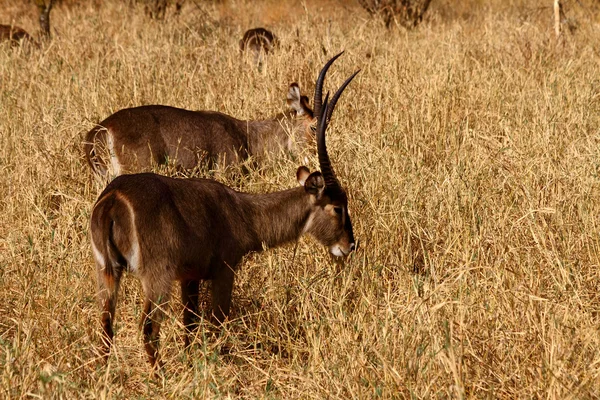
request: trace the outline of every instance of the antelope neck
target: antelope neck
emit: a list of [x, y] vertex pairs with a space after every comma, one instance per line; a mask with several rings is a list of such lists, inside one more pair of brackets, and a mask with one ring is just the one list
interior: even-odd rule
[[248, 224], [253, 231], [255, 240], [251, 244], [251, 250], [258, 251], [263, 250], [263, 244], [269, 247], [273, 247], [296, 240], [301, 236], [311, 214], [312, 207], [310, 195], [306, 193], [305, 188], [301, 186], [296, 188], [290, 189], [284, 191], [266, 194], [243, 194], [242, 199], [248, 211]]

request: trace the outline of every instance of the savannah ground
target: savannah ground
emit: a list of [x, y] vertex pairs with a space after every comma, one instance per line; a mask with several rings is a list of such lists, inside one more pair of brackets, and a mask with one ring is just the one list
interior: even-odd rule
[[[597, 5], [568, 1], [567, 14], [579, 27], [557, 44], [553, 35], [551, 1], [496, 1], [434, 2], [423, 25], [411, 32], [396, 28], [390, 32], [353, 2], [187, 2], [181, 17], [151, 22], [140, 9], [116, 0], [99, 2], [66, 2], [52, 10], [53, 39], [40, 50], [0, 46], [0, 397], [7, 398], [431, 398], [583, 399], [600, 397], [600, 34]], [[215, 109], [240, 118], [268, 117], [284, 109], [287, 85], [296, 80], [311, 98], [317, 73], [327, 59], [344, 48], [346, 52], [332, 67], [325, 86], [332, 91], [357, 68], [363, 69], [340, 99], [327, 138], [335, 171], [349, 192], [351, 213], [360, 248], [340, 269], [311, 238], [246, 258], [237, 275], [231, 318], [221, 330], [202, 322], [193, 347], [184, 352], [177, 291], [162, 330], [161, 353], [166, 364], [158, 380], [149, 371], [138, 326], [141, 310], [141, 287], [133, 276], [124, 277], [116, 316], [116, 342], [107, 367], [101, 364], [97, 351], [100, 340], [99, 308], [95, 302], [96, 281], [88, 230], [89, 215], [98, 190], [82, 155], [83, 134], [96, 123], [121, 108], [158, 103], [193, 109]], [[226, 182], [243, 191], [264, 192], [293, 187], [298, 161], [275, 156], [241, 180]], [[257, 26], [273, 28], [283, 44], [259, 72], [249, 57], [240, 58], [237, 44], [245, 29]], [[30, 2], [0, 0], [0, 24], [13, 22], [37, 34], [36, 9]], [[309, 159], [309, 168], [317, 169], [316, 158]]]

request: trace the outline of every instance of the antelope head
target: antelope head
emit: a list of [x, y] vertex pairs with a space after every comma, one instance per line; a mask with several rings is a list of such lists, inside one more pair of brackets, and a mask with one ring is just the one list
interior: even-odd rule
[[324, 245], [328, 247], [331, 254], [338, 257], [346, 257], [355, 247], [355, 241], [350, 216], [348, 210], [348, 199], [345, 191], [340, 184], [332, 167], [326, 146], [325, 133], [337, 101], [344, 90], [360, 70], [357, 71], [346, 80], [329, 101], [329, 93], [323, 102], [322, 91], [325, 76], [330, 66], [343, 52], [328, 61], [321, 71], [316, 84], [314, 102], [314, 115], [316, 119], [316, 131], [317, 151], [321, 172], [310, 173], [306, 167], [300, 167], [297, 172], [297, 178], [300, 183], [311, 196], [316, 206], [316, 211], [312, 213], [304, 231], [309, 233]]
[[[287, 115], [289, 119], [293, 121], [292, 126], [293, 145], [291, 139], [287, 149], [296, 153], [307, 152], [313, 154], [316, 147], [315, 139], [316, 121], [313, 110], [310, 108], [308, 96], [302, 95], [298, 82], [292, 82], [288, 89], [287, 100], [288, 110]], [[305, 163], [307, 161], [305, 156]]]

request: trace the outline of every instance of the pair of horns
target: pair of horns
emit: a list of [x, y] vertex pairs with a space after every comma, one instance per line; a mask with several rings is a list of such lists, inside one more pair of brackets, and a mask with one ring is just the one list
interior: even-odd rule
[[331, 118], [333, 111], [338, 100], [344, 90], [360, 70], [358, 70], [347, 79], [336, 92], [329, 102], [329, 94], [328, 92], [323, 102], [322, 91], [325, 76], [329, 68], [335, 60], [343, 54], [343, 51], [328, 61], [322, 69], [318, 77], [316, 84], [314, 102], [314, 114], [317, 118], [317, 146], [320, 168], [324, 178], [326, 187], [333, 192], [343, 192], [340, 184], [336, 177], [330, 162], [326, 147], [325, 132]]

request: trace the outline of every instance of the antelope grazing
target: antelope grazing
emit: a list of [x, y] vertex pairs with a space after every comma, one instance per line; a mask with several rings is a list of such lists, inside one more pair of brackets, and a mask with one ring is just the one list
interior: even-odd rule
[[[169, 5], [173, 1], [163, 0], [146, 0], [144, 7], [145, 14], [153, 19], [164, 19]], [[175, 8], [175, 15], [179, 15], [185, 0], [178, 0], [174, 2]]]
[[264, 246], [272, 247], [296, 240], [305, 233], [312, 235], [336, 257], [345, 257], [354, 249], [355, 244], [346, 195], [331, 166], [326, 147], [325, 132], [339, 96], [358, 72], [349, 77], [328, 102], [328, 96], [322, 102], [322, 87], [327, 70], [340, 53], [324, 66], [318, 77], [315, 93], [315, 113], [318, 117], [317, 150], [321, 172], [310, 172], [305, 166], [299, 167], [296, 174], [300, 187], [267, 194], [253, 194], [238, 192], [214, 180], [200, 179], [177, 179], [149, 173], [119, 176], [108, 185], [99, 197], [93, 208], [90, 224], [92, 250], [97, 268], [98, 290], [104, 341], [103, 354], [108, 357], [113, 337], [113, 323], [119, 285], [124, 269], [134, 274], [142, 281], [145, 298], [141, 324], [145, 349], [153, 367], [159, 362], [158, 345], [160, 325], [174, 279], [180, 282], [184, 311], [183, 322], [186, 329], [185, 344], [188, 348], [198, 309], [199, 280], [212, 280], [212, 316], [221, 324], [229, 313], [235, 271], [244, 254], [262, 251]]
[[255, 28], [246, 31], [239, 43], [241, 53], [247, 50], [252, 52], [255, 63], [260, 64], [262, 63], [262, 53], [267, 54], [271, 52], [277, 47], [279, 46], [279, 41], [275, 34], [264, 28]]
[[35, 44], [36, 42], [31, 35], [30, 35], [23, 29], [17, 26], [5, 25], [0, 25], [0, 42], [10, 41], [11, 46], [16, 46], [22, 41], [27, 41]]
[[209, 111], [193, 111], [161, 105], [153, 105], [124, 109], [112, 114], [87, 133], [84, 145], [85, 156], [95, 176], [101, 181], [107, 181], [111, 178], [129, 172], [140, 172], [148, 169], [153, 164], [162, 164], [173, 162], [177, 168], [189, 170], [195, 168], [201, 161], [206, 161], [211, 169], [218, 165], [230, 166], [245, 160], [250, 156], [259, 158], [266, 153], [272, 153], [281, 149], [294, 154], [298, 147], [306, 147], [306, 142], [313, 140], [313, 113], [308, 104], [308, 97], [301, 95], [299, 86], [293, 82], [289, 88], [287, 96], [288, 110], [270, 119], [243, 121], [219, 112]]

